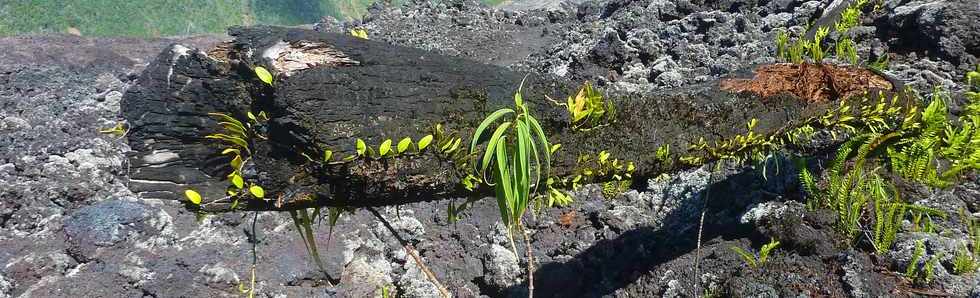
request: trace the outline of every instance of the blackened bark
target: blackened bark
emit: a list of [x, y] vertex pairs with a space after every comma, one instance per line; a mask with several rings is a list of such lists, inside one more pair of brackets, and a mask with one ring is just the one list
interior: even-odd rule
[[[675, 157], [687, 153], [689, 145], [701, 138], [709, 142], [748, 132], [745, 123], [754, 118], [760, 121], [755, 133], [768, 133], [792, 127], [804, 118], [821, 113], [826, 105], [808, 105], [796, 97], [780, 96], [762, 99], [749, 95], [738, 95], [718, 90], [718, 81], [645, 95], [612, 98], [619, 110], [613, 124], [584, 132], [571, 130], [566, 109], [545, 99], [545, 95], [563, 102], [580, 84], [536, 74], [519, 73], [504, 68], [348, 36], [297, 29], [262, 27], [231, 29], [235, 40], [205, 53], [175, 45], [161, 53], [124, 97], [123, 112], [131, 127], [131, 188], [149, 197], [182, 199], [184, 189], [196, 189], [205, 195], [204, 210], [229, 211], [231, 202], [222, 199], [228, 184], [224, 179], [230, 169], [227, 158], [219, 155], [222, 145], [202, 137], [217, 131], [217, 123], [206, 114], [220, 111], [244, 120], [247, 111], [266, 111], [271, 119], [263, 128], [268, 140], [254, 140], [253, 156], [244, 173], [247, 180], [265, 187], [268, 199], [243, 201], [240, 206], [249, 209], [291, 209], [313, 206], [376, 206], [477, 195], [459, 185], [463, 174], [446, 158], [432, 152], [382, 160], [360, 160], [335, 166], [309, 161], [305, 155], [318, 162], [323, 149], [333, 150], [336, 159], [354, 154], [356, 138], [375, 148], [385, 140], [410, 137], [415, 141], [432, 132], [436, 123], [461, 137], [466, 148], [475, 127], [491, 111], [513, 105], [513, 94], [526, 76], [522, 94], [553, 143], [563, 144], [553, 160], [553, 175], [571, 174], [579, 156], [605, 150], [618, 159], [636, 162], [635, 180], [679, 169], [680, 164], [665, 166], [654, 158], [657, 147], [669, 144]], [[251, 68], [260, 64], [278, 75], [272, 88], [256, 79]]]

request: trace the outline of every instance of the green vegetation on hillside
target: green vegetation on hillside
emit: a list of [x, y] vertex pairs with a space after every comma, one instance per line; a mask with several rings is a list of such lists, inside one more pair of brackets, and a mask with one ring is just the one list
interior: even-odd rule
[[[153, 37], [224, 32], [229, 26], [259, 24], [294, 25], [315, 23], [323, 16], [332, 16], [341, 20], [357, 18], [367, 13], [367, 8], [377, 0], [138, 0], [128, 1], [106, 0], [34, 0], [30, 1], [0, 1], [0, 36], [33, 33], [66, 33], [76, 31], [87, 36], [120, 36]], [[500, 4], [501, 0], [483, 0], [490, 5]], [[400, 4], [404, 0], [391, 0], [395, 4]]]

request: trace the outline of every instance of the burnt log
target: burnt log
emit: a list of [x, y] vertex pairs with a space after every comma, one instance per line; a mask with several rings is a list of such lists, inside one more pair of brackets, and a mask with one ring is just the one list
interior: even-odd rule
[[[832, 101], [817, 102], [785, 92], [763, 98], [751, 92], [724, 91], [718, 81], [648, 94], [611, 97], [618, 111], [608, 124], [586, 131], [571, 129], [567, 108], [545, 98], [562, 100], [576, 92], [582, 84], [542, 75], [521, 73], [505, 68], [344, 35], [275, 27], [231, 28], [232, 40], [204, 52], [175, 44], [161, 53], [123, 97], [122, 111], [130, 126], [130, 188], [144, 196], [181, 200], [185, 189], [196, 189], [204, 195], [203, 210], [228, 211], [232, 206], [226, 195], [229, 157], [219, 154], [224, 146], [203, 136], [220, 131], [217, 122], [206, 114], [218, 111], [245, 120], [248, 112], [266, 111], [270, 119], [259, 128], [265, 140], [252, 140], [252, 155], [243, 172], [245, 179], [266, 188], [266, 200], [244, 200], [237, 207], [255, 210], [284, 210], [316, 206], [376, 206], [490, 194], [487, 189], [467, 190], [459, 183], [468, 172], [454, 159], [435, 150], [383, 159], [358, 158], [350, 162], [321, 162], [323, 150], [332, 150], [335, 160], [357, 155], [355, 140], [360, 139], [375, 149], [385, 140], [409, 137], [416, 142], [439, 126], [449, 135], [458, 136], [465, 148], [476, 126], [492, 111], [513, 105], [513, 95], [523, 80], [523, 96], [553, 143], [563, 144], [553, 159], [552, 174], [558, 177], [574, 173], [580, 156], [606, 151], [614, 158], [637, 165], [631, 179], [639, 181], [691, 165], [676, 162], [666, 163], [656, 157], [656, 149], [670, 145], [672, 156], [691, 154], [690, 145], [703, 139], [709, 143], [749, 132], [745, 124], [758, 118], [754, 133], [771, 134], [789, 129], [837, 104]], [[255, 66], [267, 67], [277, 76], [271, 86], [260, 81], [252, 71]], [[753, 74], [747, 71], [728, 78], [748, 78]], [[864, 81], [870, 87], [882, 85]]]

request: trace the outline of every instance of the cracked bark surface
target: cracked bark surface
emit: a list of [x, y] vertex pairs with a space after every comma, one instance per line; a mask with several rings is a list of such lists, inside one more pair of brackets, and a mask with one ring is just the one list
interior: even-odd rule
[[[325, 165], [307, 160], [302, 153], [315, 157], [325, 147], [334, 152], [335, 159], [354, 154], [356, 138], [375, 148], [385, 140], [409, 137], [416, 141], [431, 132], [436, 123], [462, 137], [462, 144], [469, 144], [472, 132], [487, 113], [512, 105], [513, 94], [526, 74], [523, 95], [552, 142], [563, 144], [553, 159], [552, 175], [563, 176], [575, 170], [577, 157], [606, 150], [615, 158], [636, 163], [635, 182], [685, 167], [677, 163], [666, 166], [655, 159], [656, 148], [667, 144], [675, 156], [687, 155], [689, 145], [703, 137], [709, 143], [748, 132], [745, 124], [754, 118], [760, 121], [754, 132], [766, 134], [792, 128], [805, 118], [819, 114], [836, 103], [812, 103], [785, 93], [767, 98], [719, 90], [719, 81], [642, 95], [610, 96], [618, 108], [614, 124], [584, 132], [571, 130], [565, 108], [546, 100], [545, 96], [562, 101], [582, 84], [546, 76], [514, 72], [505, 68], [344, 35], [274, 27], [232, 28], [233, 41], [206, 52], [175, 45], [161, 53], [123, 98], [122, 111], [130, 126], [130, 187], [144, 196], [182, 200], [184, 189], [195, 188], [205, 196], [204, 210], [230, 211], [230, 201], [221, 199], [227, 187], [228, 157], [219, 154], [223, 147], [202, 137], [217, 131], [218, 124], [206, 114], [219, 111], [243, 120], [248, 111], [266, 111], [270, 118], [263, 130], [268, 139], [254, 142], [253, 157], [243, 173], [246, 179], [265, 187], [268, 201], [250, 200], [239, 206], [255, 210], [284, 210], [315, 206], [379, 206], [474, 196], [458, 182], [466, 175], [438, 154], [428, 153], [382, 160], [360, 160], [340, 165]], [[263, 85], [251, 71], [259, 64], [278, 74], [274, 86]], [[745, 71], [731, 78], [750, 78], [752, 73]], [[312, 55], [300, 55], [311, 48]], [[294, 57], [285, 64], [282, 57]]]

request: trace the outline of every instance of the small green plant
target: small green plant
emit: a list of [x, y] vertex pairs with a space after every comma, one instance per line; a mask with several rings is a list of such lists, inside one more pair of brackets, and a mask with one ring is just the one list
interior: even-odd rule
[[839, 21], [835, 23], [835, 27], [836, 31], [842, 34], [848, 32], [851, 28], [855, 27], [860, 24], [860, 19], [862, 12], [862, 10], [869, 0], [857, 0], [848, 7], [842, 11]]
[[789, 33], [785, 30], [778, 30], [776, 37], [777, 55], [775, 57], [784, 58], [789, 56], [788, 50], [789, 40]]
[[[294, 224], [304, 243], [308, 255], [320, 271], [326, 275], [326, 268], [322, 262], [314, 235], [314, 221], [318, 216], [320, 212], [320, 208], [307, 208], [309, 209], [290, 210], [289, 212]], [[331, 233], [336, 223], [336, 217], [331, 213], [330, 225]]]
[[880, 72], [882, 72], [888, 69], [889, 63], [889, 57], [887, 54], [880, 56], [874, 61], [869, 64], [870, 68]]
[[825, 53], [822, 47], [823, 40], [829, 33], [829, 28], [825, 27], [819, 27], [815, 33], [813, 42], [809, 47], [812, 61], [818, 64], [822, 63], [825, 55]]
[[[892, 171], [911, 181], [923, 183], [935, 187], [949, 187], [962, 172], [980, 169], [980, 114], [971, 112], [972, 104], [967, 105], [966, 112], [958, 117], [959, 126], [954, 126], [952, 121], [948, 117], [948, 109], [945, 102], [947, 97], [944, 92], [935, 89], [929, 104], [916, 119], [903, 124], [903, 137], [893, 148], [889, 148], [888, 153]], [[941, 163], [937, 161], [941, 158], [947, 162]]]
[[[514, 109], [502, 108], [490, 114], [482, 121], [473, 134], [469, 152], [478, 152], [478, 146], [490, 127], [498, 121], [503, 120], [490, 135], [486, 147], [476, 171], [486, 184], [494, 188], [501, 218], [508, 230], [508, 235], [513, 253], [518, 254], [514, 244], [513, 235], [515, 229], [521, 232], [527, 245], [529, 288], [533, 294], [533, 263], [529, 237], [523, 227], [523, 218], [531, 200], [542, 182], [547, 181], [550, 175], [551, 147], [547, 137], [537, 119], [533, 117], [521, 94], [524, 82], [523, 81], [514, 96]], [[489, 171], [490, 177], [486, 177]]]
[[777, 248], [780, 244], [780, 242], [772, 238], [769, 243], [763, 245], [758, 254], [751, 253], [741, 248], [736, 246], [732, 246], [731, 249], [741, 257], [750, 268], [757, 268], [765, 264], [768, 260], [768, 258], [772, 251]]
[[[228, 176], [229, 186], [226, 191], [227, 197], [232, 200], [232, 209], [238, 205], [239, 199], [249, 196], [256, 199], [264, 199], [265, 191], [259, 184], [245, 180], [243, 174], [244, 168], [249, 162], [251, 158], [251, 143], [256, 139], [266, 139], [256, 131], [255, 127], [265, 122], [269, 119], [263, 111], [256, 115], [249, 111], [246, 116], [250, 119], [244, 123], [226, 114], [220, 113], [209, 113], [218, 123], [221, 128], [220, 132], [209, 134], [205, 138], [218, 140], [224, 144], [225, 148], [221, 151], [221, 155], [227, 155], [231, 157], [229, 163], [232, 171]], [[200, 205], [203, 197], [194, 190], [189, 190], [184, 192], [188, 201], [195, 205]]]
[[615, 120], [616, 110], [614, 103], [610, 100], [605, 98], [599, 91], [593, 88], [590, 82], [585, 82], [575, 96], [569, 96], [565, 103], [560, 103], [550, 98], [546, 98], [556, 105], [565, 106], [568, 112], [570, 125], [574, 131], [587, 131], [610, 124]]
[[967, 248], [965, 243], [962, 248], [958, 250], [956, 254], [953, 259], [953, 272], [958, 275], [964, 275], [969, 274], [974, 272], [978, 270], [978, 265], [977, 261], [972, 253]]
[[805, 39], [799, 38], [791, 45], [787, 51], [787, 60], [795, 64], [800, 64], [804, 62], [805, 54], [809, 50], [810, 46], [810, 41]]
[[940, 255], [937, 254], [932, 256], [929, 261], [926, 262], [923, 267], [923, 273], [920, 280], [919, 280], [921, 284], [928, 284], [932, 282], [935, 276], [934, 272], [935, 268], [939, 265]]
[[912, 280], [917, 280], [919, 277], [919, 265], [920, 259], [925, 255], [925, 249], [924, 240], [916, 240], [914, 246], [910, 261], [905, 270], [905, 276]]
[[858, 65], [858, 56], [856, 47], [853, 41], [847, 36], [845, 36], [840, 38], [835, 47], [837, 57], [845, 60], [849, 63], [853, 65]]
[[978, 258], [980, 258], [980, 226], [967, 212], [964, 207], [959, 210], [960, 219], [965, 226], [968, 236], [962, 247], [953, 258], [954, 272], [959, 275], [966, 275], [977, 271], [980, 267]]
[[[837, 228], [846, 238], [848, 243], [854, 240], [860, 231], [860, 221], [863, 217], [865, 206], [871, 199], [886, 200], [891, 196], [890, 186], [877, 174], [877, 170], [867, 173], [864, 167], [865, 157], [880, 141], [864, 141], [871, 136], [862, 136], [845, 143], [838, 151], [836, 157], [828, 171], [827, 186], [823, 188], [819, 187], [807, 169], [803, 168], [800, 175], [805, 189], [814, 201], [808, 204], [829, 208], [838, 214]], [[848, 170], [848, 158], [858, 144], [860, 145], [857, 151], [858, 157], [855, 158], [855, 162]], [[882, 138], [883, 136], [879, 134], [874, 139]], [[886, 236], [883, 230], [882, 236]]]
[[906, 205], [898, 199], [891, 201], [888, 196], [875, 196], [874, 205], [874, 222], [873, 245], [877, 254], [884, 254], [891, 248], [894, 243], [896, 235], [901, 226], [906, 210]]
[[[813, 63], [821, 64], [826, 57], [826, 52], [823, 47], [825, 38], [829, 35], [831, 27], [817, 27], [812, 40], [800, 37], [792, 40], [784, 29], [778, 32], [775, 40], [777, 49], [777, 57], [796, 64], [804, 63], [808, 54]], [[839, 19], [832, 27], [840, 37], [834, 47], [837, 57], [856, 65], [858, 60], [855, 44], [848, 34], [850, 29], [859, 25], [864, 7], [868, 4], [869, 0], [858, 0], [843, 10]]]
[[387, 286], [382, 286], [381, 289], [380, 298], [392, 298], [393, 296], [391, 292], [391, 287], [386, 285]]
[[933, 217], [937, 217], [945, 219], [947, 217], [946, 213], [940, 210], [919, 205], [908, 205], [907, 208], [913, 218], [912, 223], [912, 231], [917, 232], [934, 233]]
[[111, 128], [104, 129], [100, 129], [99, 132], [105, 134], [110, 134], [120, 138], [125, 136], [128, 131], [126, 127], [126, 123], [124, 122], [117, 122], [115, 126]]
[[353, 28], [349, 30], [349, 35], [362, 39], [368, 39], [368, 33], [366, 29], [358, 28]]

